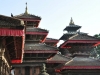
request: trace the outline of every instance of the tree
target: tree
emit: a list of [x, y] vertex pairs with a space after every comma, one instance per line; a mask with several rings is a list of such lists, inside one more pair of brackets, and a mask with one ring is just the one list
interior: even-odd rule
[[99, 34], [95, 34], [94, 37], [99, 38], [100, 38], [100, 32]]
[[[92, 52], [95, 56], [93, 57], [98, 58], [100, 58], [100, 45], [99, 45], [95, 47]], [[96, 34], [93, 36], [99, 39], [100, 39], [100, 32], [99, 34]]]

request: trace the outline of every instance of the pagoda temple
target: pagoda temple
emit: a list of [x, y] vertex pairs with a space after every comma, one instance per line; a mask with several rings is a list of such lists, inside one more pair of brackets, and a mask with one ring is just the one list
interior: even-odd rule
[[91, 53], [94, 49], [95, 46], [99, 44], [100, 44], [100, 39], [96, 38], [92, 36], [90, 36], [86, 33], [83, 33], [79, 31], [81, 30], [77, 31], [80, 27], [81, 29], [81, 26], [75, 25], [72, 19], [72, 17], [70, 22], [68, 27], [67, 25], [67, 27], [63, 30], [67, 30], [68, 32], [61, 37], [60, 40], [64, 40], [64, 43], [63, 43], [59, 46], [60, 50], [61, 53], [66, 56], [71, 57], [71, 59], [65, 63], [63, 64], [58, 65], [56, 68], [59, 70], [61, 70], [61, 74], [64, 75], [93, 75], [97, 74], [95, 75], [100, 75], [100, 61], [98, 59], [94, 58], [91, 57]]
[[10, 75], [11, 73], [10, 71], [12, 67], [12, 64], [16, 62], [17, 63], [22, 63], [24, 48], [24, 41], [25, 35], [24, 35], [25, 33], [25, 29], [24, 31], [25, 27], [24, 22], [21, 20], [17, 19], [2, 15], [0, 15], [0, 75]]
[[50, 38], [47, 38], [48, 32], [49, 34], [48, 30], [47, 30], [40, 28], [39, 29], [39, 24], [41, 20], [41, 17], [33, 15], [28, 13], [27, 9], [27, 5], [25, 10], [26, 11], [22, 14], [14, 16], [12, 17], [23, 20], [25, 24], [26, 29], [24, 30], [26, 31], [25, 34], [25, 40], [24, 51], [23, 58], [23, 62], [19, 64], [15, 63], [12, 65], [14, 68], [14, 74], [17, 75], [38, 75], [40, 72], [40, 68], [43, 63], [46, 63], [46, 60], [51, 58], [52, 57], [57, 54], [58, 50], [58, 48], [56, 46], [59, 40], [54, 39]]

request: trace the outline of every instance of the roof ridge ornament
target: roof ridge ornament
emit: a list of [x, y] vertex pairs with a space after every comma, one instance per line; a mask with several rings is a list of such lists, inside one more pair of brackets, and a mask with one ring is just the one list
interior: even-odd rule
[[25, 5], [26, 3], [25, 14], [28, 14], [27, 2], [26, 1]]
[[75, 25], [73, 20], [71, 16], [71, 19], [69, 25]]

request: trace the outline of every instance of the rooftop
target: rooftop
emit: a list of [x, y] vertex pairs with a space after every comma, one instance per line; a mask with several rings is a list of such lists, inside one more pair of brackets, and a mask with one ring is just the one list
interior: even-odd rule
[[13, 27], [20, 26], [24, 26], [24, 22], [23, 21], [19, 19], [15, 19], [15, 18], [2, 15], [0, 15], [0, 27]]
[[43, 29], [34, 27], [32, 28], [26, 28], [26, 31], [29, 32], [47, 32], [48, 34], [48, 30]]
[[49, 62], [62, 63], [63, 61], [63, 63], [68, 61], [72, 58], [64, 56], [60, 54], [56, 54], [56, 55], [48, 60], [46, 61]]
[[28, 18], [37, 20], [41, 20], [41, 17], [34, 15], [28, 13], [27, 2], [26, 5], [25, 12], [19, 15], [13, 16], [16, 18]]
[[25, 46], [25, 50], [58, 50], [58, 48], [56, 47], [50, 46], [43, 43], [26, 43]]

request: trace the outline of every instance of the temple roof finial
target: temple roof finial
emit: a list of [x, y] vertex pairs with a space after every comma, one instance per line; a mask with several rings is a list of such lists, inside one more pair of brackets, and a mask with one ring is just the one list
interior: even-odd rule
[[73, 20], [71, 16], [71, 19], [69, 25], [75, 25]]
[[28, 14], [27, 3], [26, 1], [26, 3], [25, 14]]

